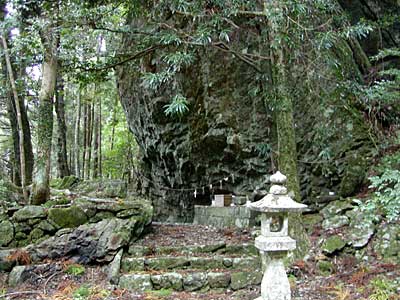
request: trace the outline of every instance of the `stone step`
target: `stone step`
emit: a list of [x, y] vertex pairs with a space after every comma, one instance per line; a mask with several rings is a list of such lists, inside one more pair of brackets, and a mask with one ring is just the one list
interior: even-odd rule
[[169, 289], [176, 291], [185, 291], [189, 292], [198, 291], [204, 292], [213, 289], [230, 289], [234, 291], [247, 288], [247, 287], [260, 284], [262, 279], [262, 273], [260, 269], [252, 269], [254, 270], [241, 271], [237, 270], [224, 272], [199, 272], [195, 271], [179, 272], [167, 272], [155, 274], [151, 273], [132, 273], [122, 275], [119, 280], [119, 288], [130, 290], [128, 291], [140, 292], [152, 290]]
[[221, 242], [213, 244], [205, 245], [181, 246], [159, 246], [155, 248], [141, 245], [136, 243], [130, 245], [128, 252], [130, 256], [135, 257], [140, 257], [154, 255], [168, 255], [172, 254], [179, 255], [212, 254], [231, 255], [236, 255], [240, 256], [245, 255], [250, 255], [257, 256], [259, 252], [254, 245], [254, 243], [244, 244], [229, 244]]
[[261, 260], [258, 256], [238, 257], [231, 257], [216, 255], [210, 257], [188, 256], [171, 256], [149, 257], [126, 257], [122, 259], [121, 266], [121, 270], [126, 273], [136, 271], [149, 271], [153, 270], [157, 271], [162, 270], [191, 269], [203, 270], [212, 269], [257, 269], [261, 267]]

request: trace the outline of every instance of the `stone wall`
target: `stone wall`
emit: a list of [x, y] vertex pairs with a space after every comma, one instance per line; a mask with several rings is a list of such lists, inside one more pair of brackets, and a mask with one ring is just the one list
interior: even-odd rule
[[255, 226], [259, 223], [258, 212], [250, 210], [247, 206], [222, 207], [202, 206], [195, 206], [194, 210], [195, 212], [194, 220], [194, 224], [208, 225], [218, 227], [216, 228], [235, 227], [244, 228], [248, 227]]

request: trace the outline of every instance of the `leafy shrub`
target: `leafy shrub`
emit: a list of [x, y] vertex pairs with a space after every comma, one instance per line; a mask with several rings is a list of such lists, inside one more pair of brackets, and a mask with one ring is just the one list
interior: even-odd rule
[[76, 276], [80, 276], [84, 274], [85, 272], [86, 271], [84, 266], [77, 264], [71, 264], [65, 269], [65, 273]]
[[400, 171], [397, 165], [400, 161], [400, 150], [398, 152], [386, 157], [377, 168], [380, 174], [369, 178], [371, 182], [370, 187], [375, 189], [374, 196], [373, 198], [368, 200], [361, 205], [362, 210], [370, 214], [375, 220], [379, 219], [379, 215], [384, 216], [389, 221], [396, 221], [400, 220]]

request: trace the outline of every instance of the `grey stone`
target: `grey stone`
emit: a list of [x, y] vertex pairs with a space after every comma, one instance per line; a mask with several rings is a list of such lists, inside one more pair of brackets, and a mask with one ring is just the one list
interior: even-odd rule
[[123, 249], [122, 249], [118, 251], [113, 260], [110, 264], [108, 268], [107, 277], [111, 284], [113, 284], [117, 285], [119, 281], [119, 277], [121, 266], [121, 261], [123, 253]]
[[231, 274], [231, 285], [232, 290], [237, 290], [245, 288], [252, 285], [259, 285], [261, 282], [263, 274], [260, 270], [253, 270], [255, 271], [247, 272], [236, 272]]
[[348, 217], [344, 215], [337, 215], [327, 219], [325, 219], [322, 224], [322, 228], [325, 230], [332, 229], [334, 229], [342, 227], [346, 225], [349, 225], [350, 221]]
[[14, 238], [14, 227], [12, 223], [10, 221], [6, 220], [1, 222], [0, 223], [0, 247], [3, 247], [8, 245]]
[[30, 205], [31, 206], [26, 206], [23, 208], [15, 212], [13, 216], [13, 219], [19, 222], [37, 218], [45, 218], [47, 214], [44, 208], [40, 206], [36, 206]]
[[72, 206], [67, 208], [52, 208], [48, 210], [49, 219], [60, 227], [63, 228], [73, 228], [86, 223], [88, 219], [87, 215], [84, 213], [83, 209], [77, 206]]
[[128, 246], [131, 240], [138, 237], [139, 229], [143, 229], [146, 218], [141, 221], [128, 219], [108, 219], [97, 223], [84, 224], [74, 229], [60, 230], [55, 236], [29, 248], [30, 252], [35, 259], [40, 260], [47, 258], [54, 259], [62, 257], [69, 257], [74, 256], [79, 263], [110, 262], [121, 248]]
[[161, 257], [149, 258], [145, 260], [145, 264], [147, 269], [154, 270], [164, 270], [180, 268], [191, 265], [190, 264], [190, 262], [189, 258], [185, 257], [176, 257], [170, 256], [172, 257]]
[[12, 287], [17, 287], [24, 283], [33, 284], [37, 284], [37, 278], [47, 278], [57, 272], [61, 270], [61, 266], [54, 264], [41, 264], [39, 265], [15, 266], [10, 273], [8, 277], [8, 284]]
[[223, 259], [224, 258], [215, 256], [213, 257], [194, 257], [190, 258], [190, 267], [194, 269], [201, 269], [203, 270], [212, 269], [225, 268]]
[[183, 289], [183, 278], [181, 274], [177, 273], [165, 273], [163, 274], [153, 275], [151, 276], [151, 280], [153, 284], [154, 289], [158, 290], [161, 289], [172, 289], [176, 291], [182, 291]]
[[374, 237], [375, 242], [373, 247], [379, 256], [384, 262], [391, 263], [400, 264], [400, 226], [397, 224], [389, 223], [387, 224], [383, 224], [378, 228], [375, 239]]
[[30, 233], [28, 237], [29, 241], [31, 242], [35, 242], [37, 241], [44, 236], [44, 232], [40, 229], [38, 228], [34, 228]]
[[233, 268], [239, 270], [250, 269], [248, 270], [260, 269], [261, 267], [261, 258], [257, 257], [242, 257], [240, 258], [234, 258], [233, 261]]
[[150, 274], [125, 274], [127, 275], [122, 275], [119, 280], [119, 285], [118, 285], [120, 289], [126, 289], [130, 291], [141, 292], [143, 292], [147, 290], [151, 290], [154, 288], [153, 287]]
[[8, 278], [8, 282], [9, 286], [14, 287], [16, 287], [24, 282], [25, 278], [23, 277], [26, 276], [27, 266], [15, 266], [9, 274]]
[[347, 213], [350, 219], [350, 224], [346, 236], [348, 244], [357, 249], [365, 247], [373, 236], [375, 232], [375, 226], [371, 218], [365, 216], [362, 212], [356, 211], [351, 211]]
[[15, 262], [10, 260], [9, 257], [15, 250], [13, 249], [7, 249], [3, 250], [0, 250], [0, 272], [10, 272], [15, 264]]
[[348, 199], [344, 200], [340, 200], [331, 202], [325, 207], [321, 210], [321, 212], [324, 217], [324, 219], [327, 219], [341, 214], [348, 210], [350, 210], [354, 208], [354, 207], [351, 203], [351, 199]]
[[340, 237], [336, 235], [328, 238], [325, 241], [322, 245], [321, 248], [323, 252], [329, 255], [341, 250], [346, 246], [346, 241]]
[[183, 279], [183, 287], [185, 291], [190, 291], [188, 292], [197, 291], [206, 288], [207, 284], [208, 284], [207, 279], [207, 274], [205, 273], [200, 272], [198, 273], [190, 273], [186, 275]]
[[127, 273], [135, 271], [143, 271], [145, 268], [145, 258], [141, 257], [126, 257], [122, 259], [121, 264], [121, 269], [122, 271]]
[[45, 232], [53, 233], [57, 231], [59, 228], [59, 226], [53, 222], [48, 220], [43, 220], [38, 224], [37, 228], [43, 230]]
[[219, 288], [225, 288], [229, 287], [231, 277], [229, 273], [215, 273], [211, 272], [207, 274], [208, 281], [210, 288], [214, 289]]

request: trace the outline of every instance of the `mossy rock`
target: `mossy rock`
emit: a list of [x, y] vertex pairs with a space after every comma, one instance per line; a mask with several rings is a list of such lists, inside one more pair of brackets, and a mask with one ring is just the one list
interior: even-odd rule
[[46, 212], [44, 208], [40, 206], [30, 205], [19, 210], [14, 213], [13, 218], [14, 219], [19, 222], [24, 221], [25, 221], [37, 218], [45, 218], [46, 216]]
[[70, 175], [72, 176], [67, 176], [62, 178], [52, 179], [50, 185], [52, 187], [56, 189], [69, 189], [76, 185], [79, 181], [79, 178], [75, 177], [77, 176]]
[[43, 230], [42, 230], [38, 228], [34, 228], [29, 235], [29, 241], [33, 243], [37, 241], [42, 238], [44, 234]]
[[14, 238], [14, 227], [12, 223], [10, 221], [6, 220], [1, 222], [0, 223], [0, 247], [3, 247], [8, 245]]
[[342, 250], [346, 245], [346, 243], [341, 237], [337, 236], [331, 236], [323, 243], [322, 247], [322, 251], [327, 254], [329, 255], [333, 254], [338, 251]]
[[72, 206], [68, 208], [53, 208], [49, 209], [48, 214], [48, 218], [57, 225], [62, 228], [73, 228], [86, 223], [88, 221], [88, 217], [80, 207], [76, 206]]

